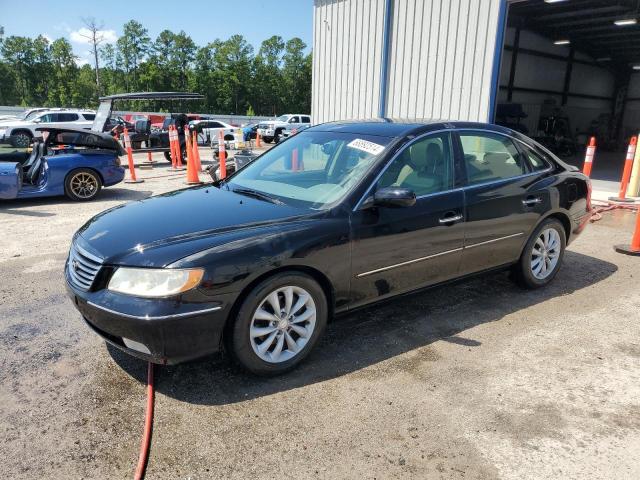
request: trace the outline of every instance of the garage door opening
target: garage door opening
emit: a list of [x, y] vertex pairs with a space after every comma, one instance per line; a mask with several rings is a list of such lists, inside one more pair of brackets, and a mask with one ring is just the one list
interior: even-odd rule
[[597, 138], [598, 152], [592, 176], [597, 181], [616, 183], [620, 180], [627, 143], [640, 129], [640, 6], [637, 0], [620, 1], [600, 0], [533, 0], [510, 3], [504, 42], [495, 113], [495, 122], [523, 132], [546, 146], [569, 163], [582, 167], [586, 143], [591, 135]]

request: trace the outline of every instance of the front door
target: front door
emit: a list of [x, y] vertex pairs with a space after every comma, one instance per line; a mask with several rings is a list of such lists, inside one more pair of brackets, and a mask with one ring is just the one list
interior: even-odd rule
[[417, 197], [416, 205], [401, 208], [373, 207], [357, 209], [352, 215], [352, 278], [351, 289], [354, 306], [453, 278], [458, 275], [464, 236], [464, 195], [462, 190], [454, 187], [454, 161], [452, 138], [448, 132], [425, 135], [415, 140], [397, 154], [366, 196], [371, 195], [378, 189], [388, 187], [401, 187], [413, 190]]
[[517, 260], [530, 233], [540, 218], [541, 214], [548, 210], [550, 201], [545, 179], [549, 175], [544, 171], [532, 172], [524, 154], [520, 153], [512, 139], [506, 136], [492, 132], [475, 130], [458, 132], [467, 175], [465, 246], [461, 269], [464, 274], [471, 273], [507, 264]]

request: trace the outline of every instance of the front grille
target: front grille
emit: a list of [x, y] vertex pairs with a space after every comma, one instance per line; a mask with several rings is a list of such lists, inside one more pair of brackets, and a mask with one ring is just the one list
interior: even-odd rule
[[268, 129], [269, 127], [270, 126], [265, 124], [262, 124], [258, 125], [258, 128], [263, 129]]
[[72, 285], [82, 290], [88, 291], [92, 286], [95, 279], [102, 265], [101, 259], [87, 252], [76, 245], [72, 245], [67, 262], [67, 268], [70, 281]]

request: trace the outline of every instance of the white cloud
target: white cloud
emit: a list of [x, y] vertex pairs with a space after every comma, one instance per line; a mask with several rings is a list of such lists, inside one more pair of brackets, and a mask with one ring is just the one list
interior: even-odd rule
[[84, 58], [77, 57], [75, 60], [76, 65], [79, 67], [81, 67], [87, 64], [91, 64], [90, 63], [88, 59]]
[[[71, 41], [81, 44], [90, 44], [91, 31], [87, 27], [82, 27], [77, 30], [73, 31], [72, 30], [69, 34]], [[97, 33], [98, 38], [102, 37], [104, 43], [113, 43], [118, 39], [117, 33], [113, 30], [99, 30]]]

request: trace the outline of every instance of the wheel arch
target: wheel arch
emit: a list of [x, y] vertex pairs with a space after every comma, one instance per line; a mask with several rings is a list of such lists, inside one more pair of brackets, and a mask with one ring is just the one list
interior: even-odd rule
[[326, 275], [316, 268], [305, 265], [287, 265], [267, 271], [261, 274], [249, 282], [241, 291], [234, 302], [226, 319], [221, 343], [224, 344], [224, 337], [228, 335], [228, 330], [231, 326], [247, 294], [261, 282], [279, 273], [298, 272], [306, 274], [316, 280], [323, 290], [327, 299], [328, 313], [328, 321], [332, 320], [335, 306], [335, 296], [332, 283]]
[[565, 232], [565, 239], [567, 244], [569, 243], [572, 230], [572, 226], [571, 221], [569, 215], [561, 211], [556, 211], [548, 214], [541, 219], [536, 226], [536, 228], [543, 222], [548, 219], [554, 218], [560, 221], [564, 228]]

